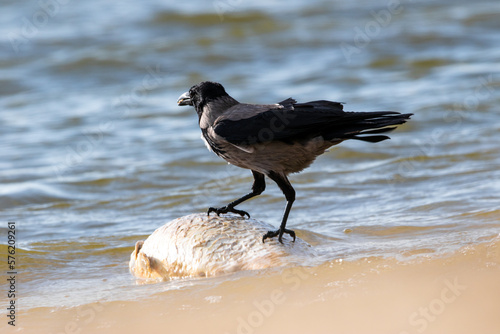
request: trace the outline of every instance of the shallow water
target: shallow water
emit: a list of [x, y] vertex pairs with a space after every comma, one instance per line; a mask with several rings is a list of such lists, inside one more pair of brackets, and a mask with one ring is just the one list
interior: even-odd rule
[[[294, 312], [299, 314], [325, 285], [344, 287], [352, 277], [385, 264], [398, 272], [406, 265], [417, 267], [421, 257], [433, 262], [448, 257], [459, 259], [464, 247], [482, 247], [499, 235], [500, 149], [498, 145], [500, 90], [500, 6], [497, 1], [400, 1], [356, 1], [262, 2], [226, 1], [178, 3], [149, 0], [141, 2], [123, 1], [114, 3], [47, 1], [54, 6], [43, 6], [37, 1], [3, 3], [0, 21], [0, 183], [1, 253], [7, 255], [7, 221], [16, 221], [20, 312], [25, 315], [25, 332], [37, 316], [52, 318], [51, 332], [63, 332], [74, 306], [124, 303], [132, 309], [147, 300], [169, 301], [162, 314], [181, 314], [187, 297], [205, 290], [208, 297], [235, 294], [230, 303], [214, 302], [205, 317], [215, 317], [234, 303], [252, 303], [245, 286], [277, 286], [283, 269], [201, 280], [180, 280], [152, 285], [136, 285], [126, 266], [135, 242], [172, 219], [231, 201], [251, 189], [251, 173], [228, 165], [204, 148], [194, 110], [175, 106], [177, 97], [198, 81], [213, 80], [223, 83], [231, 95], [242, 102], [273, 103], [291, 96], [300, 101], [327, 99], [346, 102], [345, 110], [393, 110], [414, 114], [412, 120], [392, 133], [391, 140], [380, 143], [346, 142], [332, 149], [301, 174], [290, 176], [298, 195], [288, 225], [320, 252], [317, 264], [307, 266], [320, 278], [294, 300]], [[285, 202], [277, 186], [269, 182], [265, 194], [240, 206], [255, 218], [278, 226]], [[357, 268], [342, 277], [323, 269], [340, 260]], [[498, 262], [477, 258], [484, 268], [498, 267]], [[119, 313], [109, 315], [108, 330], [119, 321]], [[433, 321], [426, 331], [439, 329]], [[7, 262], [1, 261], [2, 272], [6, 272]], [[367, 285], [377, 295], [376, 285]], [[376, 265], [365, 259], [378, 259]], [[410, 326], [409, 333], [420, 329]]]

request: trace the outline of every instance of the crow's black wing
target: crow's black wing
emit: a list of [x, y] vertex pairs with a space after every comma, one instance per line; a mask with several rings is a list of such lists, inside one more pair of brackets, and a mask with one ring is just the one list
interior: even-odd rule
[[244, 144], [251, 144], [275, 141], [287, 141], [300, 137], [304, 137], [317, 130], [319, 126], [341, 116], [344, 112], [342, 110], [342, 104], [336, 102], [324, 101], [313, 101], [306, 104], [298, 104], [292, 99], [288, 99], [279, 103], [281, 107], [271, 108], [247, 118], [234, 120], [229, 118], [220, 120], [215, 124], [214, 129], [215, 133], [232, 143], [237, 145]]

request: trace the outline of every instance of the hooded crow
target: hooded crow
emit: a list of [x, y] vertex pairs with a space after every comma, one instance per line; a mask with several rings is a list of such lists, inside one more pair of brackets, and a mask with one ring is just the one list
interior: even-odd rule
[[275, 104], [247, 104], [239, 102], [227, 94], [223, 86], [219, 83], [206, 81], [193, 86], [189, 91], [181, 95], [176, 103], [180, 106], [189, 105], [194, 107], [198, 115], [202, 137], [209, 149], [232, 165], [251, 170], [254, 180], [251, 192], [225, 206], [217, 208], [209, 207], [208, 214], [214, 212], [218, 215], [230, 212], [250, 217], [249, 213], [234, 208], [239, 204], [262, 193], [265, 189], [265, 175], [275, 182], [284, 194], [287, 202], [279, 230], [265, 233], [262, 240], [278, 236], [278, 240], [282, 243], [283, 233], [289, 234], [295, 242], [295, 232], [286, 228], [287, 221], [295, 196], [295, 191], [288, 179], [289, 173], [297, 173], [308, 167], [317, 157], [325, 152], [328, 148], [345, 140], [352, 139], [375, 143], [390, 138], [381, 134], [395, 129], [395, 125], [403, 124], [412, 115], [389, 111], [361, 112], [344, 112], [342, 103], [323, 100], [300, 103], [291, 98]]

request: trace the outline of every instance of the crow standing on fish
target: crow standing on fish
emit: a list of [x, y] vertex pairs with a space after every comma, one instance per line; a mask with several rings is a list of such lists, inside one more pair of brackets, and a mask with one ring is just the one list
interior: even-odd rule
[[208, 214], [214, 212], [218, 215], [230, 212], [250, 217], [249, 213], [234, 208], [239, 204], [265, 191], [265, 175], [275, 181], [284, 194], [287, 201], [280, 228], [266, 233], [261, 240], [278, 236], [278, 240], [282, 243], [283, 233], [289, 234], [295, 241], [295, 232], [286, 228], [286, 224], [295, 196], [295, 191], [288, 179], [288, 174], [299, 172], [306, 168], [330, 147], [350, 138], [374, 143], [390, 138], [381, 134], [395, 129], [395, 125], [403, 124], [413, 114], [402, 114], [390, 111], [362, 112], [344, 112], [342, 103], [323, 100], [300, 103], [290, 98], [276, 104], [247, 104], [239, 102], [227, 94], [223, 86], [219, 83], [206, 81], [193, 86], [189, 91], [181, 95], [176, 103], [180, 106], [189, 105], [194, 107], [199, 117], [199, 125], [208, 148], [231, 164], [251, 170], [254, 178], [251, 192], [221, 208], [209, 207]]

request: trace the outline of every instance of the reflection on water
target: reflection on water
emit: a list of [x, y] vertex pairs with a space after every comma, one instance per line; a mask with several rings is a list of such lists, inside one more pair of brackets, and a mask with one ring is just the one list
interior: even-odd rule
[[[38, 2], [10, 2], [2, 6], [0, 50], [0, 146], [0, 220], [17, 221], [23, 285], [22, 304], [31, 307], [71, 306], [100, 300], [136, 299], [136, 285], [127, 270], [128, 257], [136, 240], [142, 239], [169, 220], [233, 200], [251, 188], [251, 173], [226, 164], [207, 151], [202, 143], [194, 110], [176, 107], [176, 98], [193, 84], [208, 79], [223, 83], [231, 95], [243, 102], [272, 103], [292, 96], [300, 101], [326, 99], [346, 102], [345, 110], [393, 110], [415, 114], [412, 120], [392, 134], [392, 140], [378, 144], [344, 143], [318, 159], [311, 168], [291, 178], [298, 196], [288, 224], [320, 251], [322, 264], [337, 259], [352, 261], [372, 257], [410, 259], [420, 256], [435, 256], [483, 241], [498, 234], [499, 152], [497, 136], [500, 126], [499, 102], [500, 44], [497, 1], [401, 2], [397, 8], [389, 8], [387, 2], [357, 1], [347, 3], [322, 1], [282, 3], [276, 2], [194, 2], [181, 6], [152, 0], [144, 2], [86, 3], [67, 2], [47, 14]], [[243, 205], [255, 218], [277, 225], [284, 206], [283, 195], [273, 183], [263, 195]], [[195, 280], [154, 288], [174, 290], [183, 284], [205, 284]], [[248, 280], [260, 274], [244, 273]]]

